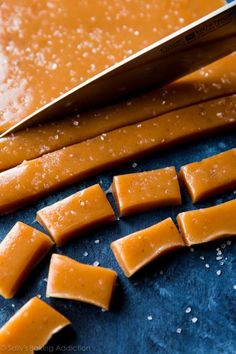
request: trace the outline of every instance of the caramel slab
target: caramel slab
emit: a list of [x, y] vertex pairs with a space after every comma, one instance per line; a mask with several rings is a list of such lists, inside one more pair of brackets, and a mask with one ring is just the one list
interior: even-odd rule
[[203, 161], [188, 164], [182, 167], [180, 171], [180, 176], [190, 195], [193, 203], [197, 202], [208, 197], [214, 196], [214, 195], [228, 191], [236, 189], [236, 148], [229, 150], [224, 152], [202, 160]]
[[[184, 141], [192, 139], [218, 131], [224, 128], [235, 128], [236, 124], [236, 112], [235, 108], [236, 100], [236, 96], [232, 96], [223, 99], [210, 101], [183, 109], [133, 125], [118, 129], [78, 144], [73, 145], [45, 155], [34, 160], [26, 161], [16, 167], [0, 173], [0, 213], [3, 214], [19, 208], [23, 205], [36, 200], [49, 193], [65, 186], [81, 180], [117, 165], [137, 158], [154, 151], [158, 151]], [[217, 114], [220, 110], [221, 116]]]
[[52, 336], [66, 326], [70, 324], [69, 320], [43, 301], [36, 297], [35, 297], [30, 300], [19, 310], [11, 318], [0, 330], [0, 347], [4, 348], [0, 353], [16, 353], [33, 354], [35, 350], [40, 350], [49, 340]]
[[119, 212], [120, 216], [124, 216], [137, 213], [143, 211], [151, 210], [151, 209], [164, 206], [177, 205], [181, 205], [181, 197], [179, 185], [175, 167], [169, 167], [161, 169], [145, 172], [135, 173], [117, 176], [113, 177], [112, 190]]
[[79, 236], [89, 229], [96, 227], [102, 224], [110, 222], [115, 220], [115, 214], [100, 185], [97, 184], [76, 193], [52, 205], [46, 207], [38, 211], [36, 219], [42, 226], [46, 228], [55, 241], [57, 245], [62, 245], [69, 241], [74, 235]]
[[180, 213], [177, 218], [178, 224], [185, 242], [189, 246], [195, 244], [199, 244], [223, 238], [229, 236], [236, 236], [236, 199], [231, 201], [220, 204], [212, 207]]
[[[65, 92], [104, 69], [163, 37], [190, 23], [224, 4], [224, 0], [216, 0], [209, 2], [198, 0], [198, 7], [195, 0], [188, 1], [187, 7], [185, 1], [167, 0], [158, 1], [150, 0], [147, 7], [143, 2], [118, 0], [114, 2], [100, 1], [92, 1], [60, 0], [60, 7], [55, 0], [48, 2], [39, 0], [34, 3], [30, 0], [19, 1], [12, 0], [5, 2], [1, 9], [1, 27], [0, 40], [3, 46], [0, 50], [1, 60], [1, 71], [0, 130], [2, 131]], [[228, 66], [224, 64], [224, 74], [227, 70]], [[194, 87], [194, 81], [189, 80]], [[212, 90], [219, 90], [212, 86]]]
[[231, 56], [225, 58], [218, 62], [206, 67], [199, 72], [190, 75], [164, 89], [151, 91], [144, 95], [138, 96], [130, 100], [117, 104], [86, 113], [73, 117], [42, 125], [18, 132], [0, 140], [0, 172], [20, 164], [22, 161], [36, 158], [46, 153], [54, 151], [67, 146], [75, 144], [109, 131], [131, 124], [135, 123], [187, 106], [216, 97], [226, 95], [236, 91], [236, 77], [234, 73], [236, 57], [236, 53]]
[[114, 241], [111, 245], [112, 250], [116, 259], [126, 276], [129, 277], [146, 265], [160, 256], [168, 252], [173, 251], [184, 246], [183, 240], [180, 234], [171, 218], [167, 218], [161, 222], [150, 227]]
[[12, 298], [24, 280], [32, 270], [47, 253], [53, 245], [52, 240], [47, 235], [21, 222], [17, 222], [0, 244], [0, 294], [6, 298]]
[[116, 272], [110, 269], [83, 264], [76, 261], [68, 257], [57, 254], [53, 254], [51, 259], [47, 285], [47, 296], [52, 297], [76, 300], [92, 304], [101, 307], [105, 309], [109, 309], [110, 304], [113, 292], [116, 282], [117, 275]]

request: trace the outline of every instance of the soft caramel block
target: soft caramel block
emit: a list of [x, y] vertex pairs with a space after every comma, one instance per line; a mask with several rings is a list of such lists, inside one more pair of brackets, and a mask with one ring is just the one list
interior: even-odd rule
[[118, 129], [102, 135], [42, 156], [36, 159], [24, 162], [20, 165], [4, 172], [0, 173], [0, 215], [19, 208], [23, 205], [36, 200], [49, 193], [65, 186], [79, 181], [124, 162], [131, 161], [148, 153], [166, 148], [178, 143], [212, 133], [227, 128], [232, 128], [236, 126], [236, 95], [218, 100], [210, 101], [183, 109], [133, 125]]
[[107, 223], [115, 220], [115, 214], [105, 194], [99, 184], [90, 187], [76, 193], [52, 205], [46, 207], [38, 211], [36, 219], [42, 226], [46, 228], [55, 241], [57, 245], [63, 245], [74, 236], [79, 236], [84, 232], [90, 229], [98, 226], [104, 223]]
[[53, 308], [37, 297], [34, 297], [29, 301], [19, 310], [15, 314], [0, 330], [0, 343], [1, 353], [16, 353], [33, 354], [35, 350], [40, 350], [50, 339], [52, 336], [66, 326], [70, 324], [69, 320]]
[[93, 266], [80, 263], [68, 257], [57, 254], [53, 254], [51, 259], [47, 285], [47, 296], [52, 297], [76, 300], [92, 304], [101, 307], [105, 309], [109, 309], [110, 304], [117, 277], [117, 273], [111, 269]]
[[[147, 5], [141, 1], [129, 1], [119, 0], [113, 1], [69, 0], [52, 0], [48, 2], [44, 0], [23, 0], [19, 5], [19, 0], [5, 1], [1, 9], [1, 15], [0, 56], [2, 60], [1, 71], [0, 132], [2, 131], [58, 96], [64, 93], [115, 63], [201, 17], [223, 5], [223, 0], [208, 1], [204, 0], [194, 0], [164, 0], [160, 1], [150, 0]], [[210, 80], [199, 72], [198, 76], [209, 83], [200, 91], [199, 95], [207, 94], [207, 88], [222, 95], [222, 90], [229, 86], [230, 76], [230, 67], [225, 64], [223, 74], [227, 79], [218, 82], [211, 73], [214, 67], [209, 74]], [[198, 95], [198, 86], [195, 79], [190, 79], [183, 82], [184, 96], [191, 96], [189, 86]], [[172, 103], [171, 99], [165, 95], [163, 99]], [[210, 85], [215, 82], [218, 87]], [[161, 90], [160, 96], [166, 91]], [[141, 110], [145, 111], [146, 105]]]
[[160, 256], [168, 252], [173, 251], [184, 246], [183, 240], [180, 234], [171, 218], [168, 218], [155, 225], [112, 242], [111, 248], [120, 266], [127, 277], [131, 276], [140, 269]]
[[0, 294], [6, 298], [12, 298], [24, 280], [32, 270], [46, 254], [53, 245], [52, 240], [47, 235], [21, 222], [17, 222], [0, 244]]
[[[42, 155], [62, 148], [66, 146], [72, 145], [94, 137], [100, 134], [147, 119], [178, 109], [221, 96], [228, 95], [236, 92], [236, 81], [235, 70], [236, 52], [198, 71], [179, 80], [165, 88], [153, 90], [147, 93], [119, 103], [114, 105], [83, 113], [78, 116], [70, 117], [54, 122], [32, 127], [0, 139], [0, 172], [20, 164], [23, 160], [30, 160], [38, 157]], [[226, 111], [223, 107], [223, 113]]]
[[145, 172], [135, 173], [117, 176], [113, 177], [112, 191], [118, 207], [120, 216], [124, 216], [152, 209], [157, 207], [173, 205], [181, 205], [181, 195], [176, 171], [174, 167], [168, 167], [162, 169]]
[[192, 201], [196, 202], [211, 196], [228, 191], [236, 189], [236, 148], [229, 150], [224, 152], [205, 159], [201, 161], [188, 164], [182, 167], [180, 171], [180, 177], [186, 186], [190, 194]]
[[177, 220], [180, 230], [185, 242], [188, 246], [207, 242], [230, 236], [236, 236], [236, 198], [234, 200], [217, 205], [212, 207], [180, 213], [177, 218]]

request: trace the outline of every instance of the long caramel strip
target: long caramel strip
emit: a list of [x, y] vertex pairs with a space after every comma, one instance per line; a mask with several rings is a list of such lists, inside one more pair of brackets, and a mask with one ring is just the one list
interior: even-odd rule
[[233, 54], [212, 64], [172, 84], [165, 88], [151, 91], [144, 95], [136, 97], [132, 100], [83, 114], [79, 117], [69, 118], [52, 123], [45, 124], [39, 127], [34, 127], [27, 130], [16, 133], [9, 137], [0, 139], [0, 172], [20, 164], [22, 161], [33, 159], [66, 146], [78, 143], [94, 137], [100, 134], [131, 124], [135, 123], [187, 106], [206, 100], [236, 92], [236, 77], [234, 68], [235, 66], [236, 54]]
[[[20, 165], [4, 172], [0, 173], [0, 213], [3, 214], [21, 207], [21, 206], [38, 199], [52, 191], [81, 180], [105, 170], [111, 167], [144, 155], [152, 151], [163, 149], [183, 141], [203, 136], [224, 128], [236, 127], [236, 97], [232, 96], [218, 100], [214, 100], [177, 111], [134, 125], [115, 130], [84, 142], [50, 153], [34, 160], [24, 162]], [[217, 114], [221, 111], [221, 115]]]

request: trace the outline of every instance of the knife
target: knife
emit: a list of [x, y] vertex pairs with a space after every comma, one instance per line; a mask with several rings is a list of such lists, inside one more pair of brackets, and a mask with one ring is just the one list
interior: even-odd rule
[[185, 75], [190, 73], [227, 55], [236, 50], [236, 0], [215, 11], [185, 27], [145, 48], [142, 50], [105, 70], [72, 89], [34, 112], [13, 126], [1, 135], [2, 137], [8, 134], [32, 125], [59, 118], [75, 114], [104, 105], [113, 103], [128, 96], [136, 94], [153, 87], [161, 87]]

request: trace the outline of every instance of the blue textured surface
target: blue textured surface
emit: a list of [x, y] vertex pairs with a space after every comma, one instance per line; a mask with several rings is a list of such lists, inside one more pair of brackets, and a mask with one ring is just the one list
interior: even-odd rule
[[[72, 325], [53, 338], [44, 352], [68, 353], [81, 352], [96, 354], [124, 354], [128, 353], [147, 354], [157, 353], [180, 354], [204, 353], [217, 354], [236, 354], [236, 319], [235, 315], [236, 295], [235, 285], [236, 241], [232, 239], [232, 244], [222, 249], [224, 259], [216, 261], [216, 249], [227, 241], [211, 243], [194, 248], [194, 253], [187, 249], [176, 252], [160, 259], [140, 272], [130, 280], [126, 279], [119, 268], [109, 247], [113, 240], [135, 231], [149, 226], [169, 216], [175, 218], [180, 211], [212, 205], [235, 198], [235, 194], [229, 193], [193, 206], [187, 194], [183, 193], [183, 206], [167, 208], [123, 219], [111, 225], [92, 232], [86, 237], [75, 240], [63, 248], [59, 249], [54, 248], [53, 252], [63, 253], [80, 261], [91, 264], [97, 259], [102, 266], [114, 268], [120, 276], [111, 312], [103, 312], [98, 308], [83, 303], [45, 298], [46, 283], [43, 279], [47, 277], [50, 254], [34, 271], [13, 300], [1, 300], [0, 325], [4, 324], [26, 301], [37, 294], [72, 320]], [[85, 187], [99, 182], [104, 190], [108, 189], [113, 175], [118, 174], [147, 170], [173, 165], [179, 169], [181, 165], [215, 154], [236, 146], [236, 132], [229, 132], [221, 135], [182, 145], [164, 152], [154, 154], [150, 157], [137, 161], [137, 167], [133, 168], [131, 163], [52, 195], [29, 207], [4, 217], [0, 218], [0, 234], [1, 240], [17, 220], [21, 220], [40, 229], [40, 225], [34, 222], [37, 210]], [[194, 317], [199, 318], [195, 324], [190, 320]], [[217, 277], [216, 270], [222, 270], [222, 274]], [[191, 313], [187, 314], [185, 311], [190, 305]], [[179, 335], [176, 331], [177, 327], [183, 329]], [[88, 257], [83, 256], [84, 251], [88, 251]], [[99, 244], [93, 243], [97, 239], [101, 240]], [[206, 268], [204, 264], [209, 264], [211, 268]], [[148, 320], [147, 316], [152, 316], [152, 321]], [[111, 194], [109, 198], [114, 206]]]

